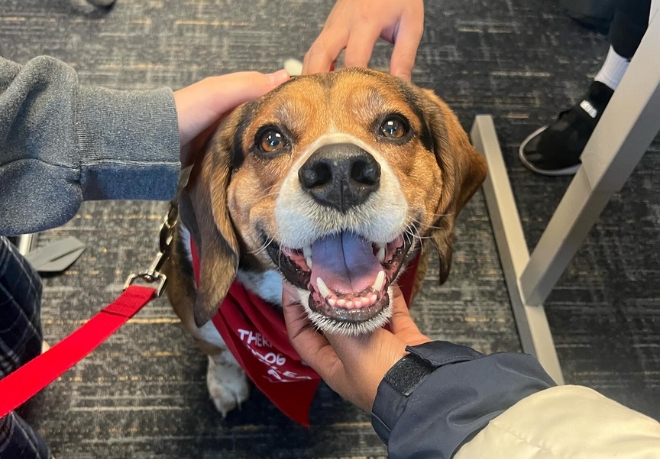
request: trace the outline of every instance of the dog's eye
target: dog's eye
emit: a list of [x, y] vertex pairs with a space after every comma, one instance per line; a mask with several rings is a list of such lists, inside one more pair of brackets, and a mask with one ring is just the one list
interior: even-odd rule
[[276, 129], [272, 128], [265, 131], [258, 136], [257, 143], [258, 146], [261, 151], [267, 153], [271, 153], [279, 151], [287, 147], [288, 144], [284, 136]]
[[400, 117], [396, 116], [391, 116], [386, 119], [380, 126], [380, 130], [383, 136], [387, 138], [399, 139], [405, 136], [408, 132], [408, 125]]

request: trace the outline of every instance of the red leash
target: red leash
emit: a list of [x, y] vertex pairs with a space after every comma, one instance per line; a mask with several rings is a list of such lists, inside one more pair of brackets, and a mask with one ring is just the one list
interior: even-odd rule
[[0, 418], [8, 414], [56, 379], [97, 347], [146, 305], [155, 296], [156, 288], [137, 286], [130, 286], [120, 297], [101, 311], [81, 327], [47, 351], [21, 367], [0, 381]]
[[[178, 218], [177, 208], [173, 203], [160, 230], [159, 241], [160, 251], [147, 271], [130, 275], [126, 281], [123, 294], [112, 303], [104, 308], [81, 327], [47, 351], [21, 367], [0, 381], [0, 418], [4, 417], [55, 380], [96, 348], [153, 299], [160, 296], [167, 277], [159, 272], [162, 266], [169, 256], [173, 230]], [[158, 288], [130, 285], [137, 279], [141, 279], [149, 283], [159, 282]]]

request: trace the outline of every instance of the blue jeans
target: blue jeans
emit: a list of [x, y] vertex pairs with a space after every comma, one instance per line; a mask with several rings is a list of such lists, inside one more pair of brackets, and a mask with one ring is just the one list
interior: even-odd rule
[[[0, 236], [0, 379], [18, 368], [41, 353], [42, 339], [40, 312], [42, 285], [39, 275], [35, 271], [6, 238]], [[22, 419], [14, 412], [0, 419], [0, 459], [50, 459], [50, 452], [44, 440]]]

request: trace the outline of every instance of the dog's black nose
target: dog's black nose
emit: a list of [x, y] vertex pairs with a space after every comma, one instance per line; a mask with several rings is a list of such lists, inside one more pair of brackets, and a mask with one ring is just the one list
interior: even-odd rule
[[302, 189], [311, 195], [319, 204], [337, 209], [343, 213], [352, 207], [364, 203], [372, 192], [379, 188], [381, 171], [380, 166], [373, 156], [356, 145], [345, 143], [326, 145], [314, 152], [300, 169], [298, 174]]

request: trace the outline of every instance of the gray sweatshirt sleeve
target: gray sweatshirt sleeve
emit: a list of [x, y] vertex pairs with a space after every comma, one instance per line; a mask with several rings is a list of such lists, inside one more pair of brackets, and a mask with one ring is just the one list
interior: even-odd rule
[[165, 88], [148, 91], [117, 91], [79, 85], [75, 70], [60, 61], [47, 57], [38, 57], [21, 66], [0, 57], [0, 235], [11, 235], [39, 231], [63, 224], [74, 216], [83, 200], [118, 199], [168, 200], [174, 196], [180, 167], [178, 123], [172, 90]]

